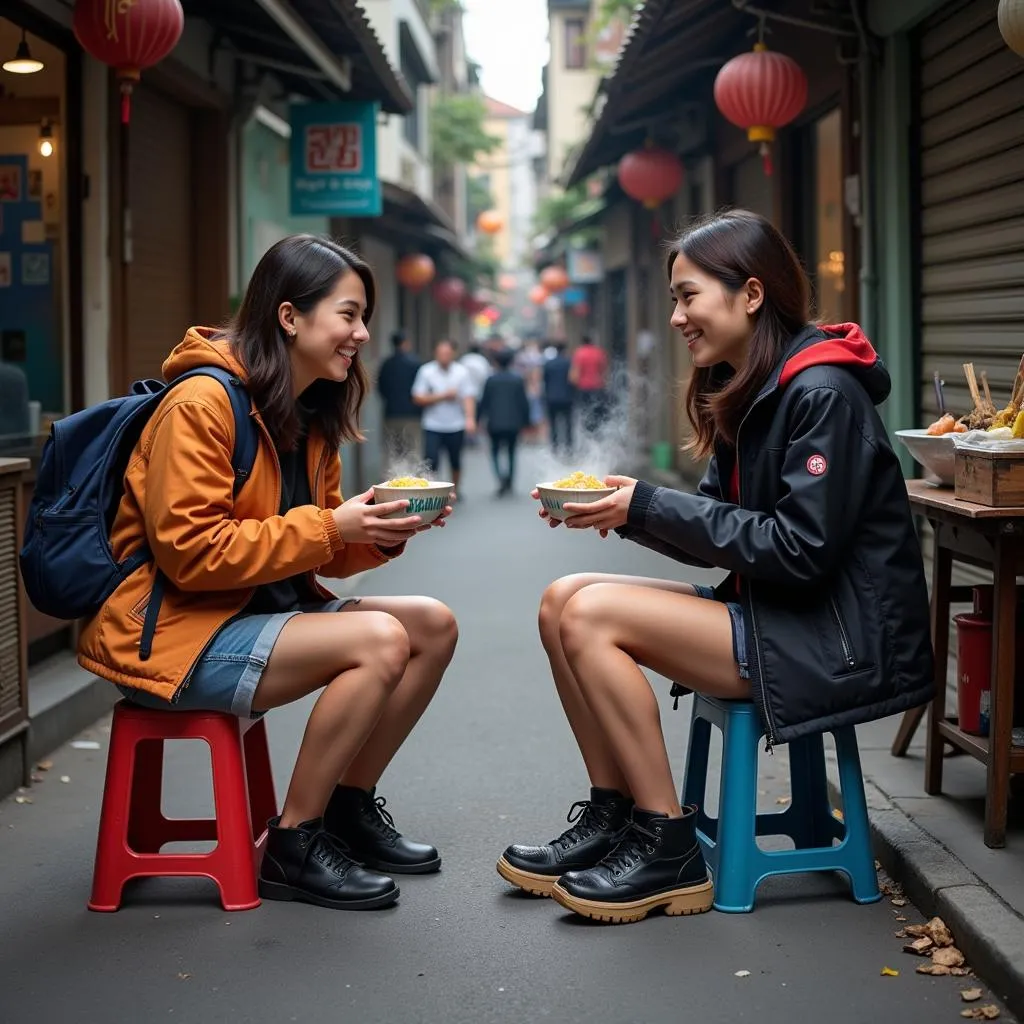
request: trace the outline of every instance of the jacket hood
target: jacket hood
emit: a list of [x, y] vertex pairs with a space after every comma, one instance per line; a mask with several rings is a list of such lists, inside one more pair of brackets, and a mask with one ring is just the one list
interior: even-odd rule
[[810, 328], [797, 336], [785, 357], [778, 378], [778, 388], [783, 388], [801, 372], [813, 366], [826, 365], [842, 366], [858, 378], [874, 404], [878, 405], [888, 397], [891, 389], [890, 375], [870, 342], [857, 324], [846, 323]]
[[227, 340], [213, 340], [220, 332], [216, 329], [208, 327], [190, 327], [180, 344], [173, 349], [162, 365], [162, 372], [165, 380], [169, 383], [188, 371], [201, 366], [215, 366], [223, 368], [237, 375], [243, 380], [248, 379], [244, 368], [232, 354]]

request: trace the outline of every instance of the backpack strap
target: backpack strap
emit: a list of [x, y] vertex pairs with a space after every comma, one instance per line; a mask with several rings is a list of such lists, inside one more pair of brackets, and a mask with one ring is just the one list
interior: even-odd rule
[[[221, 367], [208, 366], [192, 369], [173, 382], [172, 386], [188, 378], [201, 375], [213, 377], [223, 385], [230, 399], [235, 423], [235, 437], [232, 459], [234, 474], [233, 495], [235, 499], [251, 473], [257, 453], [259, 440], [257, 428], [251, 417], [251, 400], [243, 382], [235, 375]], [[166, 582], [164, 574], [157, 568], [151, 594], [146, 609], [139, 649], [139, 660], [146, 661], [150, 656]], [[149, 557], [148, 548], [143, 548], [142, 561]]]
[[174, 384], [191, 377], [202, 375], [215, 378], [224, 386], [231, 402], [235, 423], [235, 439], [232, 457], [232, 465], [235, 475], [233, 494], [235, 498], [251, 473], [258, 449], [258, 431], [251, 417], [251, 401], [248, 392], [240, 378], [224, 368], [215, 366], [206, 366], [192, 369], [175, 380]]

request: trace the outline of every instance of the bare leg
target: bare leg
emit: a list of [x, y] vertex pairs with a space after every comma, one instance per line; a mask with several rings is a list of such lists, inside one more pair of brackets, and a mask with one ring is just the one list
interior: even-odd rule
[[671, 816], [681, 815], [663, 736], [656, 697], [640, 666], [715, 696], [733, 699], [749, 697], [749, 683], [740, 677], [733, 653], [731, 619], [723, 603], [683, 594], [653, 590], [649, 588], [597, 583], [578, 591], [564, 607], [559, 626], [564, 653], [584, 699], [639, 807]]
[[286, 829], [322, 815], [338, 778], [342, 776], [365, 743], [380, 718], [388, 699], [402, 678], [410, 658], [410, 641], [400, 621], [384, 613], [369, 611], [358, 617], [341, 613], [304, 613], [289, 620], [282, 630], [255, 693], [253, 706], [257, 711], [283, 706], [326, 685], [308, 720], [282, 812], [280, 825]]
[[363, 598], [358, 605], [349, 605], [345, 610], [356, 622], [365, 614], [377, 615], [385, 612], [402, 624], [409, 638], [410, 656], [404, 675], [388, 698], [379, 719], [358, 754], [340, 777], [340, 784], [369, 790], [376, 785], [381, 775], [430, 703], [453, 656], [458, 636], [457, 624], [451, 611], [441, 602], [425, 597], [395, 597], [391, 598]]
[[630, 794], [629, 784], [618, 764], [604, 732], [588, 706], [566, 657], [563, 648], [559, 625], [566, 603], [586, 586], [601, 583], [637, 587], [688, 595], [694, 595], [694, 587], [685, 583], [637, 577], [590, 573], [567, 576], [552, 583], [544, 592], [539, 613], [539, 628], [542, 642], [548, 657], [553, 677], [562, 705], [579, 747], [591, 781], [594, 786], [614, 789], [626, 795]]

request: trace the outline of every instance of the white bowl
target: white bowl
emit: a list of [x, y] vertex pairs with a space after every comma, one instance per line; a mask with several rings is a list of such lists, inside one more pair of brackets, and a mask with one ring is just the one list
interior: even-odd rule
[[550, 517], [560, 520], [565, 520], [568, 516], [564, 509], [565, 503], [592, 503], [616, 492], [616, 488], [605, 487], [597, 489], [558, 488], [551, 482], [537, 484], [540, 500], [542, 505]]
[[382, 484], [373, 486], [375, 505], [398, 500], [409, 500], [408, 508], [387, 515], [383, 518], [400, 518], [413, 515], [420, 516], [424, 524], [429, 523], [436, 519], [450, 502], [450, 496], [454, 485], [450, 482], [436, 481], [428, 481], [427, 486], [404, 487], [393, 487]]
[[954, 476], [955, 448], [952, 434], [936, 435], [928, 435], [926, 428], [898, 430], [894, 433], [910, 452], [913, 457], [928, 473], [934, 482], [950, 487], [954, 485]]

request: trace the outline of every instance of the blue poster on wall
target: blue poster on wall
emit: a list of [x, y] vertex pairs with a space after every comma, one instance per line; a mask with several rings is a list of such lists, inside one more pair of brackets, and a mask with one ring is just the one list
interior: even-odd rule
[[382, 213], [381, 183], [377, 175], [376, 144], [376, 126], [379, 104], [366, 102], [293, 104], [290, 109], [291, 143], [290, 148], [291, 216], [313, 215], [326, 216], [375, 217]]
[[30, 170], [25, 154], [0, 155], [0, 360], [19, 367], [27, 376], [30, 399], [40, 402], [43, 412], [64, 412], [63, 363], [57, 319], [59, 307], [54, 289], [53, 245], [47, 238], [42, 209], [41, 172]]

